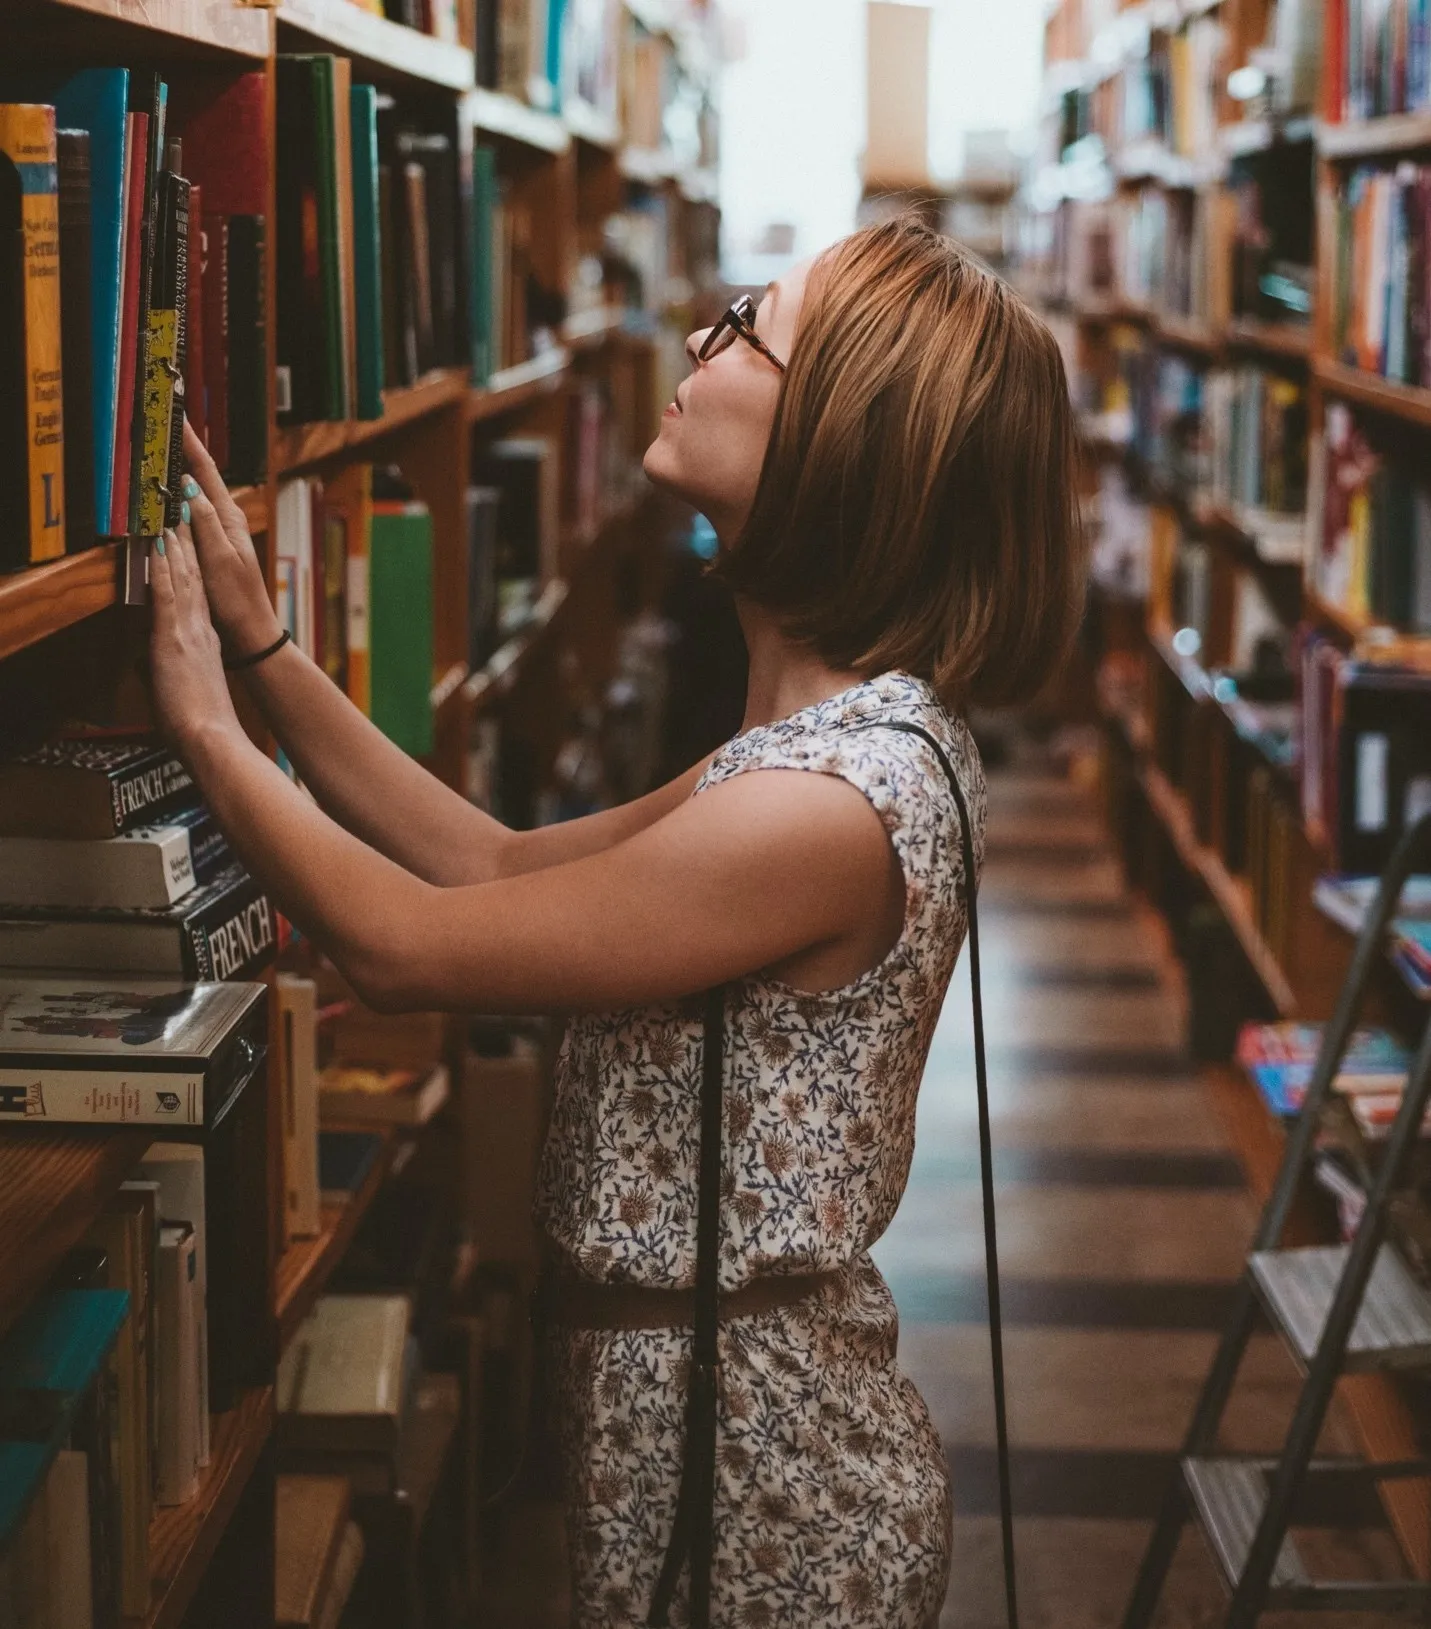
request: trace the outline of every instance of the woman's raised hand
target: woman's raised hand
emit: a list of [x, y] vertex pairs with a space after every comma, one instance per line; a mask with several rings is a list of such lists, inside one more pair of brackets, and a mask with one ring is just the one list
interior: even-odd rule
[[184, 431], [184, 459], [193, 479], [184, 483], [184, 496], [189, 508], [189, 523], [210, 615], [233, 659], [265, 648], [282, 634], [244, 515], [232, 498], [207, 449], [186, 420]]

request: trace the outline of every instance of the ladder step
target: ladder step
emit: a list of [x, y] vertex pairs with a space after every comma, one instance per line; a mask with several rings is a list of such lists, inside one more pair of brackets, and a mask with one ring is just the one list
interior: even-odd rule
[[[1378, 1253], [1352, 1332], [1342, 1367], [1347, 1371], [1420, 1366], [1431, 1362], [1431, 1294], [1415, 1279], [1391, 1245], [1384, 1244]], [[1349, 1254], [1349, 1245], [1252, 1253], [1248, 1263], [1261, 1299], [1305, 1370], [1312, 1362]]]
[[[1238, 1584], [1267, 1499], [1268, 1487], [1262, 1470], [1256, 1464], [1238, 1460], [1187, 1458], [1182, 1463], [1184, 1477], [1208, 1539], [1231, 1590]], [[1292, 1537], [1284, 1536], [1271, 1579], [1272, 1590], [1296, 1588], [1312, 1583]]]

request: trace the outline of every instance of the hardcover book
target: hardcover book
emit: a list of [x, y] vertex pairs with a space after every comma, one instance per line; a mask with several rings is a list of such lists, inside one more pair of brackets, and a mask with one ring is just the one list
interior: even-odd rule
[[162, 909], [210, 882], [233, 863], [228, 844], [205, 807], [179, 813], [160, 825], [138, 828], [115, 838], [88, 840], [56, 838], [0, 838], [0, 902], [39, 907], [114, 907], [130, 909]]
[[92, 296], [92, 209], [91, 142], [87, 130], [57, 130], [60, 267], [61, 328], [63, 375], [66, 552], [78, 552], [94, 544], [96, 533], [91, 332]]
[[72, 969], [82, 971], [167, 975], [198, 982], [243, 978], [263, 968], [276, 952], [275, 916], [267, 896], [240, 864], [234, 863], [206, 887], [192, 891], [168, 908], [148, 910], [110, 908], [0, 906], [0, 967]]
[[189, 183], [173, 167], [181, 158], [177, 143], [170, 145], [169, 166], [162, 172], [157, 208], [143, 394], [143, 441], [136, 531], [152, 539], [179, 521], [188, 313]]
[[325, 1295], [320, 1298], [283, 1355], [279, 1368], [276, 1399], [280, 1446], [286, 1451], [393, 1455], [396, 1451], [404, 1401], [406, 1354], [411, 1308], [406, 1296]]
[[65, 552], [61, 313], [56, 125], [52, 106], [0, 103], [0, 568], [11, 570], [56, 558]]
[[101, 839], [153, 824], [157, 817], [194, 805], [198, 796], [187, 770], [166, 746], [152, 737], [73, 737], [62, 737], [0, 765], [0, 835]]
[[246, 983], [184, 985], [138, 979], [126, 982], [35, 978], [0, 978], [0, 1121], [75, 1123], [132, 1123], [164, 1128], [209, 1129], [221, 1123], [261, 1064], [267, 1047], [266, 986]]

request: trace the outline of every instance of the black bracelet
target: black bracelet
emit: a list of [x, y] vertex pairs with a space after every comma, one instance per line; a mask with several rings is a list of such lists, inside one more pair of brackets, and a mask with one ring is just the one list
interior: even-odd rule
[[286, 629], [271, 645], [253, 654], [230, 661], [225, 661], [224, 666], [227, 671], [236, 672], [254, 667], [274, 654], [290, 641], [291, 635]]

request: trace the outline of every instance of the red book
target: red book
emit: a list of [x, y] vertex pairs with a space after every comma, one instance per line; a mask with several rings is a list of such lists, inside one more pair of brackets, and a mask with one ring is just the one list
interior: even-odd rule
[[116, 403], [114, 477], [108, 532], [112, 536], [122, 536], [128, 532], [133, 419], [140, 299], [142, 228], [148, 173], [149, 115], [141, 111], [129, 112], [126, 145], [128, 165], [125, 186], [124, 265]]
[[207, 446], [218, 468], [227, 469], [229, 458], [228, 279], [228, 222], [226, 217], [210, 213], [202, 217], [206, 256], [203, 279], [202, 337], [204, 394], [207, 401]]
[[268, 125], [267, 86], [264, 72], [252, 72], [239, 76], [215, 97], [204, 80], [188, 86], [178, 79], [171, 88], [169, 112], [171, 127], [182, 135], [184, 170], [189, 181], [202, 187], [205, 211], [220, 215], [268, 215]]
[[203, 227], [201, 188], [191, 185], [189, 197], [189, 240], [187, 306], [187, 349], [185, 369], [185, 413], [189, 423], [206, 446], [208, 442], [203, 336], [203, 292], [207, 266], [207, 243]]

